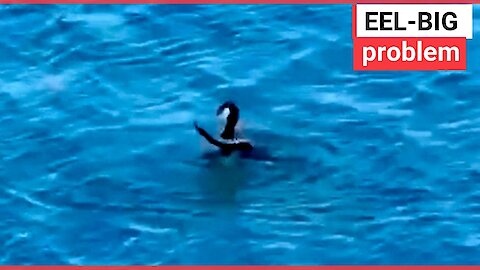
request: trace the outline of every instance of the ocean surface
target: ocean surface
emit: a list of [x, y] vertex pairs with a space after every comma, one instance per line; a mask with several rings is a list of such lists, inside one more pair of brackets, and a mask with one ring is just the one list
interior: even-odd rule
[[[283, 264], [294, 265], [341, 264], [480, 264], [480, 47], [477, 39], [468, 42], [468, 72], [352, 72], [351, 7], [347, 5], [287, 5], [165, 6], [159, 5], [97, 6], [69, 5], [61, 6], [1, 5], [0, 10], [0, 238], [0, 264], [148, 265], [165, 264]], [[217, 107], [226, 100], [234, 100], [241, 109], [241, 133], [265, 153], [266, 158], [258, 160], [204, 156], [214, 150], [193, 129], [194, 120], [214, 135], [220, 128], [215, 115]], [[480, 34], [480, 9], [475, 6], [474, 37]]]

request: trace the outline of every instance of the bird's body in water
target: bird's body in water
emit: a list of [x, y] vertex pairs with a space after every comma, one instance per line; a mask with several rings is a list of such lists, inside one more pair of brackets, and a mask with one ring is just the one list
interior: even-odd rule
[[208, 159], [214, 159], [220, 156], [221, 157], [241, 157], [239, 158], [267, 162], [275, 162], [282, 161], [295, 162], [302, 161], [301, 159], [289, 157], [288, 159], [272, 156], [269, 150], [270, 147], [254, 146], [249, 140], [237, 138], [235, 129], [239, 119], [239, 108], [232, 102], [226, 102], [217, 109], [217, 116], [223, 117], [226, 121], [223, 129], [220, 134], [220, 138], [217, 139], [210, 135], [206, 130], [202, 128], [194, 121], [194, 126], [198, 133], [203, 137], [211, 144], [217, 147], [221, 151], [217, 152], [213, 152], [205, 153], [203, 156]]
[[218, 140], [213, 137], [195, 122], [194, 125], [199, 134], [207, 140], [211, 144], [219, 148], [221, 155], [228, 156], [235, 152], [239, 152], [243, 156], [247, 155], [254, 150], [253, 146], [248, 140], [240, 139], [236, 138], [235, 128], [238, 122], [239, 118], [239, 110], [237, 106], [232, 102], [226, 102], [220, 106], [217, 111], [217, 116], [221, 116], [226, 118], [226, 124]]

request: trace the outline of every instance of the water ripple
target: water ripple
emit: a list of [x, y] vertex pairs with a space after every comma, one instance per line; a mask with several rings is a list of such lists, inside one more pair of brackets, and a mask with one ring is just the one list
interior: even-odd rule
[[[474, 60], [480, 55], [479, 47], [469, 43], [469, 72], [352, 72], [351, 6], [335, 5], [300, 6], [250, 5], [234, 6], [78, 5], [6, 5], [0, 7], [2, 37], [0, 41], [0, 125], [0, 264], [27, 264], [345, 264], [479, 264], [480, 233], [478, 229], [480, 202], [479, 111], [480, 91]], [[241, 131], [275, 160], [271, 161], [246, 161], [230, 159], [201, 159], [203, 153], [212, 149], [193, 132], [192, 121], [197, 120], [213, 133], [220, 129], [214, 124], [215, 107], [227, 99], [234, 99], [242, 110]], [[478, 12], [473, 25], [478, 25]]]

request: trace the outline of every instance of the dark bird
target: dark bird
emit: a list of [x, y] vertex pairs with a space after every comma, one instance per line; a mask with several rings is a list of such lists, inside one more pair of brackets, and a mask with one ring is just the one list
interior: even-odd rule
[[222, 116], [226, 119], [226, 123], [224, 129], [220, 135], [221, 139], [216, 139], [213, 137], [206, 131], [197, 124], [197, 122], [194, 122], [194, 126], [200, 135], [204, 137], [209, 143], [219, 148], [223, 155], [229, 155], [236, 151], [245, 152], [249, 152], [254, 149], [253, 145], [247, 140], [241, 139], [236, 138], [235, 133], [235, 128], [238, 122], [239, 118], [239, 109], [233, 102], [229, 101], [221, 105], [217, 110], [217, 116]]

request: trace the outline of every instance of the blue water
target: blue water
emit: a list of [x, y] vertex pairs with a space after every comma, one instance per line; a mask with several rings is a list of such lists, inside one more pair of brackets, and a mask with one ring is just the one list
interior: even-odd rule
[[[350, 5], [286, 6], [79, 6], [53, 6], [4, 5], [0, 7], [0, 253], [0, 264], [143, 264], [480, 264], [480, 92], [479, 65], [480, 50], [477, 39], [468, 43], [468, 72], [352, 72], [351, 9]], [[215, 116], [216, 107], [230, 98], [240, 106], [242, 133], [276, 159], [272, 161], [207, 158], [202, 157], [213, 149], [195, 133], [192, 123], [195, 119], [211, 133], [219, 132]], [[475, 9], [475, 36], [479, 35], [480, 13]]]

